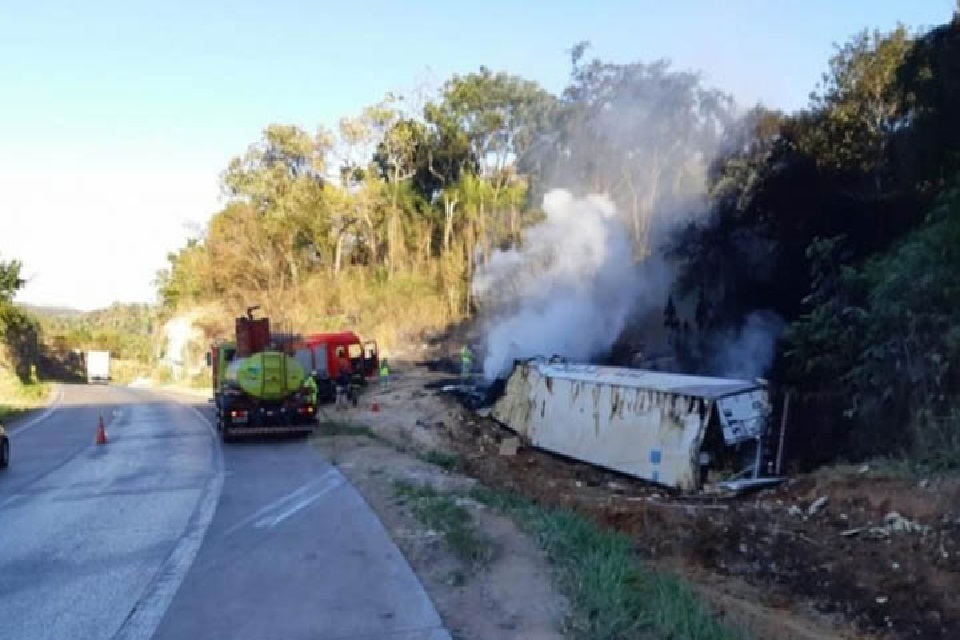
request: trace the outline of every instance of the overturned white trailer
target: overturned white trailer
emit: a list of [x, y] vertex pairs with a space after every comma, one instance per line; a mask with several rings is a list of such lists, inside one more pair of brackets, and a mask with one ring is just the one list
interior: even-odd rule
[[689, 492], [701, 488], [707, 480], [755, 479], [761, 476], [764, 446], [771, 409], [766, 385], [761, 381], [746, 381], [539, 360], [517, 362], [503, 393], [491, 409], [491, 416], [536, 447]]

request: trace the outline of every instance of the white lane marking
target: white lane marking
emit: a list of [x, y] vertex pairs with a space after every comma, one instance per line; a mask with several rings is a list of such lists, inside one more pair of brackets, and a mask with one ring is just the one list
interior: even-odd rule
[[194, 561], [218, 504], [224, 481], [224, 468], [222, 450], [219, 446], [216, 432], [211, 422], [196, 408], [189, 407], [208, 428], [215, 453], [215, 475], [207, 484], [203, 497], [192, 515], [186, 531], [159, 569], [153, 583], [149, 586], [117, 633], [113, 636], [113, 640], [148, 640], [153, 636], [189, 569]]
[[224, 535], [229, 535], [233, 533], [273, 510], [281, 507], [288, 502], [296, 499], [313, 488], [317, 481], [312, 481], [290, 493], [266, 505], [258, 510], [254, 513], [244, 518], [226, 531]]
[[57, 396], [52, 404], [48, 407], [38, 416], [8, 431], [8, 436], [12, 438], [24, 432], [48, 418], [52, 413], [58, 409], [63, 397], [63, 387], [57, 386]]
[[262, 507], [252, 514], [243, 519], [228, 529], [224, 535], [229, 535], [257, 520], [262, 518], [272, 511], [277, 511], [285, 508], [286, 505], [299, 499], [305, 494], [318, 487], [330, 477], [336, 473], [336, 469], [331, 469], [318, 478], [307, 483], [295, 490]]
[[5, 500], [0, 504], [0, 509], [2, 509], [16, 500], [22, 498], [24, 494], [18, 493], [12, 495]]
[[268, 527], [272, 528], [301, 510], [305, 508], [319, 499], [329, 492], [343, 484], [343, 477], [334, 477], [327, 485], [317, 492], [300, 500], [292, 505], [287, 509], [272, 518], [266, 517], [256, 522], [254, 526], [258, 528]]

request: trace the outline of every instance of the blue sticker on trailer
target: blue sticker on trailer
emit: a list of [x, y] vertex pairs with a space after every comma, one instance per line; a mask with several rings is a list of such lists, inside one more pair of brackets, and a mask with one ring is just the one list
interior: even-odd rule
[[653, 464], [660, 464], [661, 460], [661, 450], [650, 450], [650, 462]]

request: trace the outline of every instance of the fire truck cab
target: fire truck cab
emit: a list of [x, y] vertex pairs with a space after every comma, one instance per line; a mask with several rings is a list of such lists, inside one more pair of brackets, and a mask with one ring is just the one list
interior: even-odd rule
[[341, 332], [310, 334], [306, 335], [297, 343], [294, 355], [307, 372], [316, 371], [319, 396], [321, 402], [331, 402], [335, 400], [335, 382], [341, 371], [341, 360], [344, 355], [349, 360], [354, 384], [366, 384], [367, 380], [377, 375], [379, 364], [378, 347], [376, 341], [362, 342], [359, 336], [350, 330]]

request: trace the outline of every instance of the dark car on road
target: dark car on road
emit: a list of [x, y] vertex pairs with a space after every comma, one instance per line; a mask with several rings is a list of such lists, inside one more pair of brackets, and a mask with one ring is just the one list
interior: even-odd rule
[[6, 468], [9, 464], [10, 452], [9, 440], [6, 432], [2, 424], [0, 424], [0, 469]]

